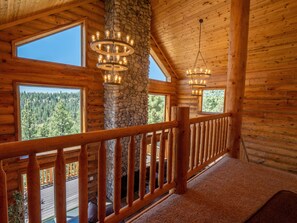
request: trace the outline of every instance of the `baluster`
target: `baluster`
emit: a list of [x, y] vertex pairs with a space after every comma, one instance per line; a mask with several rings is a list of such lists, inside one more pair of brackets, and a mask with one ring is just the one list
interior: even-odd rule
[[157, 133], [153, 132], [151, 143], [151, 154], [150, 171], [150, 193], [153, 194], [155, 189], [155, 181], [156, 165], [156, 134]]
[[103, 223], [106, 215], [106, 150], [105, 141], [102, 141], [98, 152], [98, 197], [98, 218], [99, 222]]
[[131, 136], [130, 139], [129, 147], [128, 152], [128, 171], [127, 190], [127, 203], [129, 207], [131, 207], [133, 203], [134, 197], [134, 172], [135, 154], [135, 141], [134, 136]]
[[222, 121], [222, 135], [221, 150], [224, 151], [225, 149], [224, 145], [225, 137], [225, 119], [223, 116]]
[[206, 133], [205, 138], [205, 161], [209, 160], [208, 159], [209, 153], [209, 147], [208, 149], [209, 143], [209, 123], [207, 120], [205, 123], [206, 127], [205, 125], [206, 128], [205, 133]]
[[213, 122], [211, 119], [209, 122], [210, 133], [209, 142], [209, 158], [212, 158], [213, 156], [213, 149], [212, 151], [213, 143]]
[[196, 160], [197, 164], [196, 166], [202, 165], [201, 164], [201, 131], [202, 133], [201, 129], [201, 125], [200, 123], [196, 124], [198, 125], [197, 130], [197, 162]]
[[193, 127], [191, 126], [194, 126], [190, 124], [189, 128], [190, 130], [190, 141], [189, 156], [189, 162], [188, 162], [189, 164], [188, 171], [192, 170], [193, 168], [191, 160], [192, 160], [193, 150], [193, 145], [192, 147], [193, 143]]
[[146, 159], [147, 145], [147, 141], [146, 134], [145, 132], [142, 136], [141, 144], [140, 155], [140, 173], [139, 180], [140, 178], [139, 187], [139, 196], [141, 200], [144, 198], [145, 193], [145, 189], [146, 171]]
[[205, 140], [206, 136], [205, 138], [206, 132], [206, 124], [204, 121], [202, 124], [202, 131], [201, 142], [202, 140], [201, 149], [201, 164], [205, 163], [204, 162], [205, 152]]
[[224, 144], [224, 148], [226, 151], [227, 148], [227, 144], [226, 146], [227, 141], [228, 127], [228, 117], [226, 117], [225, 120], [225, 131]]
[[223, 133], [223, 123], [221, 118], [219, 119], [220, 123], [220, 140], [219, 145], [220, 153], [222, 151], [222, 147]]
[[160, 137], [160, 146], [159, 165], [159, 169], [158, 173], [159, 171], [158, 177], [159, 187], [162, 188], [163, 188], [164, 182], [164, 167], [165, 151], [165, 138], [164, 131], [163, 129]]
[[219, 127], [219, 136], [218, 149], [218, 153], [222, 152], [221, 151], [221, 142], [222, 132], [222, 128], [221, 119], [218, 119]]
[[57, 222], [60, 223], [66, 223], [66, 171], [64, 155], [63, 149], [59, 149], [57, 153], [57, 155], [55, 163], [55, 181], [54, 179], [55, 188], [54, 186], [55, 192], [55, 205]]
[[173, 170], [172, 165], [173, 167], [173, 129], [169, 129], [168, 138], [168, 150], [167, 167], [167, 183], [171, 183], [172, 182], [172, 178], [173, 174], [172, 175]]
[[219, 154], [218, 153], [218, 149], [219, 135], [219, 126], [218, 119], [215, 120], [216, 126], [216, 133], [215, 148], [215, 155]]
[[82, 145], [81, 148], [79, 158], [79, 221], [82, 222], [87, 222], [88, 220], [88, 158], [87, 145]]
[[6, 174], [3, 168], [3, 163], [1, 159], [0, 161], [0, 214], [0, 222], [7, 223], [8, 223], [8, 207], [7, 190], [7, 181]]
[[194, 169], [195, 162], [196, 150], [196, 124], [193, 124], [192, 135], [191, 140], [192, 138], [191, 147], [192, 147], [191, 150], [191, 154], [190, 165], [191, 169]]
[[30, 154], [29, 157], [29, 161], [27, 169], [27, 175], [28, 195], [28, 204], [29, 218], [29, 222], [36, 223], [42, 222], [41, 221], [41, 209], [40, 182], [40, 168], [36, 158], [36, 154]]
[[198, 164], [199, 160], [199, 144], [198, 140], [199, 130], [196, 126], [196, 123], [194, 124], [195, 128], [195, 149], [194, 147], [195, 151], [194, 164], [195, 167], [197, 167], [199, 163]]
[[53, 168], [50, 168], [49, 171], [49, 183], [52, 184], [53, 182]]
[[113, 204], [114, 212], [115, 214], [119, 214], [119, 211], [121, 207], [121, 185], [122, 167], [122, 152], [121, 139], [117, 137], [115, 146], [114, 163], [114, 200]]

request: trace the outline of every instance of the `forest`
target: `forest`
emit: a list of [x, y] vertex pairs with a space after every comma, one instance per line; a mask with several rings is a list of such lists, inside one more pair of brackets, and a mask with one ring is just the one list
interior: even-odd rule
[[[43, 92], [20, 92], [20, 99], [21, 123], [21, 140], [27, 140], [72, 134], [80, 133], [81, 129], [81, 113], [80, 92], [75, 93], [61, 92], [57, 93]], [[165, 113], [165, 96], [159, 95], [149, 95], [148, 116], [148, 123], [150, 124], [164, 121]]]
[[81, 130], [81, 112], [80, 93], [69, 93], [65, 92], [55, 93], [33, 92], [21, 92], [20, 95], [21, 121], [21, 136], [22, 140], [27, 140], [39, 138], [58, 136], [79, 133]]

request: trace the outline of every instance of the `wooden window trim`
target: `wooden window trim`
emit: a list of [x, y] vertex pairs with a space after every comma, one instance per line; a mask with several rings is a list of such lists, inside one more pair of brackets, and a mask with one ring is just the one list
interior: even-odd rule
[[222, 113], [212, 112], [203, 112], [202, 110], [203, 100], [203, 91], [206, 90], [224, 90], [224, 109], [223, 113], [226, 112], [226, 87], [206, 87], [202, 89], [202, 95], [200, 96], [199, 97], [200, 100], [198, 101], [200, 102], [198, 106], [199, 107], [198, 112], [199, 115], [207, 115], [220, 114]]
[[86, 132], [86, 128], [87, 124], [86, 122], [87, 118], [86, 105], [86, 91], [87, 93], [86, 87], [82, 86], [73, 86], [53, 84], [44, 83], [24, 82], [16, 82], [18, 81], [14, 82], [14, 93], [15, 91], [14, 98], [14, 102], [15, 118], [16, 122], [15, 123], [16, 133], [16, 137], [18, 141], [22, 141], [21, 138], [21, 129], [20, 98], [20, 91], [19, 87], [22, 86], [32, 86], [32, 87], [36, 86], [54, 88], [78, 89], [80, 90], [81, 104], [80, 108], [81, 116], [81, 131], [82, 133]]
[[[83, 67], [87, 67], [86, 54], [87, 47], [86, 46], [87, 42], [86, 37], [86, 29], [87, 25], [86, 18], [84, 18], [70, 23], [40, 32], [36, 34], [31, 35], [22, 37], [14, 40], [11, 42], [12, 50], [12, 58], [17, 60], [26, 61], [33, 61], [37, 62], [51, 65], [55, 64], [64, 66]], [[72, 65], [70, 64], [66, 64], [55, 62], [46, 61], [33, 59], [26, 58], [22, 58], [17, 56], [17, 47], [34, 41], [54, 34], [59, 33], [71, 28], [75, 27], [76, 26], [81, 26], [81, 61], [81, 66]]]

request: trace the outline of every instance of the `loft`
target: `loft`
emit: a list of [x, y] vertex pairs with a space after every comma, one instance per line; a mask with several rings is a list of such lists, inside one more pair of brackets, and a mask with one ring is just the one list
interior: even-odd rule
[[[94, 199], [99, 222], [118, 222], [129, 219], [133, 222], [178, 221], [200, 222], [221, 219], [226, 222], [235, 221], [245, 221], [278, 191], [287, 190], [297, 193], [296, 114], [296, 56], [295, 43], [296, 3], [291, 0], [276, 2], [251, 0], [247, 1], [136, 1], [70, 0], [66, 2], [52, 1], [34, 2], [25, 0], [20, 2], [14, 1], [8, 6], [3, 0], [0, 17], [0, 183], [0, 222], [8, 222], [14, 202], [14, 191], [28, 195], [28, 216], [21, 216], [31, 222], [42, 222], [88, 221], [88, 203]], [[98, 31], [102, 34], [106, 29], [119, 31], [131, 35], [135, 52], [127, 57], [128, 69], [122, 76], [122, 84], [117, 86], [104, 85], [104, 72], [97, 68], [98, 54], [91, 49], [92, 35]], [[199, 31], [196, 23], [203, 18], [201, 49], [212, 74], [200, 96], [192, 96], [185, 71], [194, 63]], [[220, 99], [219, 114], [212, 114], [207, 98], [210, 92], [216, 92], [216, 103]], [[75, 208], [71, 207], [67, 189], [70, 182], [78, 184], [74, 188]], [[152, 101], [157, 102], [162, 112], [156, 117], [148, 114]], [[41, 101], [32, 98], [37, 89], [44, 93]], [[52, 103], [58, 98], [66, 97], [73, 95], [66, 103]], [[76, 110], [72, 113], [61, 117], [59, 111]], [[50, 200], [43, 204], [45, 189]], [[71, 210], [75, 210], [74, 219], [69, 219]], [[215, 200], [221, 196], [233, 199]], [[191, 197], [192, 206], [185, 207]], [[55, 114], [48, 119], [45, 114]], [[225, 206], [226, 213], [219, 212]], [[207, 185], [208, 191], [200, 185]], [[243, 202], [252, 199], [256, 202]], [[235, 196], [241, 192], [243, 197]]]

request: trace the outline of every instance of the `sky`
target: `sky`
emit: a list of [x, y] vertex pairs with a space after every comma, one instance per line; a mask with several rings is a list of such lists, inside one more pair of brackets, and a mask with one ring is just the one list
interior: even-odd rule
[[152, 79], [163, 81], [166, 81], [166, 77], [160, 68], [152, 57], [153, 56], [149, 56], [150, 65], [149, 72], [149, 78]]
[[81, 42], [81, 25], [74, 27], [37, 40], [21, 45], [17, 47], [17, 56], [19, 57], [40, 60], [59, 63], [80, 66], [82, 65]]
[[80, 92], [80, 89], [70, 89], [66, 88], [50, 87], [31, 86], [29, 86], [21, 85], [19, 88], [20, 88], [20, 92], [23, 93], [23, 92], [30, 93], [36, 92], [41, 93], [76, 93]]

